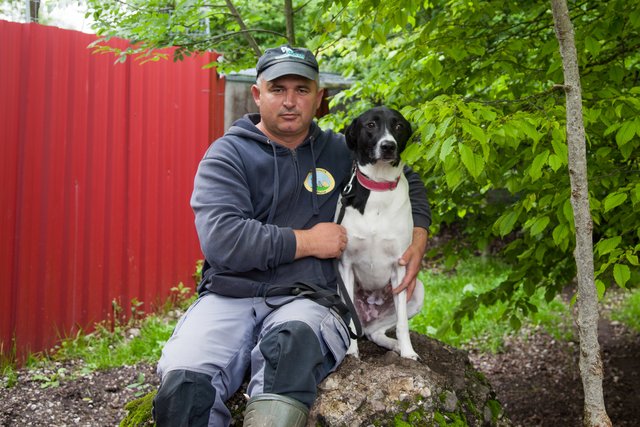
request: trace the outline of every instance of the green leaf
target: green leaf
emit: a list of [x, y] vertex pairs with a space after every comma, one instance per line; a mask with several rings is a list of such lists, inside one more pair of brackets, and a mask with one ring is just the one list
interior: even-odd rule
[[626, 283], [627, 283], [631, 276], [630, 270], [628, 266], [623, 264], [615, 264], [613, 274], [614, 274], [614, 278], [617, 284], [621, 287], [625, 287]]
[[534, 182], [542, 176], [542, 168], [546, 163], [549, 156], [549, 150], [545, 150], [538, 154], [533, 161], [531, 166], [529, 170], [529, 174]]
[[597, 56], [600, 51], [600, 45], [598, 41], [594, 38], [590, 36], [587, 36], [585, 40], [585, 44], [586, 50], [594, 56]]
[[498, 229], [499, 234], [503, 237], [508, 234], [512, 231], [516, 223], [519, 216], [517, 212], [513, 211], [509, 211], [504, 214], [496, 221], [495, 225]]
[[622, 192], [615, 192], [610, 194], [605, 198], [604, 203], [604, 212], [607, 212], [622, 204], [627, 198], [627, 194]]
[[526, 120], [521, 120], [523, 121], [518, 122], [518, 124], [523, 132], [534, 141], [534, 147], [537, 142], [541, 139], [542, 135], [536, 128], [535, 126], [530, 123]]
[[542, 216], [544, 217], [539, 217], [535, 219], [531, 225], [530, 230], [531, 235], [534, 236], [539, 234], [543, 232], [549, 223], [551, 219], [547, 216]]
[[517, 316], [513, 315], [509, 318], [509, 320], [510, 326], [515, 330], [519, 330], [521, 327], [521, 321]]
[[619, 147], [621, 147], [629, 142], [633, 137], [636, 133], [636, 125], [635, 121], [626, 121], [621, 125], [616, 134], [616, 142]]
[[450, 168], [445, 171], [445, 178], [448, 188], [455, 189], [459, 185], [462, 180], [463, 176], [462, 170], [459, 168]]
[[606, 290], [606, 286], [604, 282], [602, 280], [598, 279], [596, 279], [595, 281], [596, 291], [597, 289], [598, 300], [601, 300], [603, 297]]
[[636, 266], [640, 266], [640, 263], [637, 255], [630, 253], [626, 253], [625, 256], [628, 262], [632, 265]]
[[422, 152], [421, 148], [419, 144], [410, 144], [403, 150], [402, 155], [403, 160], [408, 164], [412, 164], [416, 162], [421, 156]]
[[548, 163], [551, 168], [554, 172], [556, 172], [562, 167], [564, 163], [561, 158], [557, 155], [555, 154], [551, 154], [548, 159]]
[[482, 157], [474, 153], [471, 148], [464, 144], [460, 143], [458, 147], [459, 149], [461, 159], [463, 163], [471, 175], [476, 178], [483, 172], [485, 163]]
[[568, 225], [563, 223], [556, 226], [552, 233], [553, 240], [556, 245], [565, 250], [568, 246], [568, 242], [570, 231]]
[[453, 149], [453, 146], [457, 138], [453, 135], [451, 135], [443, 142], [440, 150], [440, 154], [439, 156], [440, 160], [444, 161], [449, 155]]
[[601, 254], [599, 255], [604, 255], [609, 253], [616, 249], [620, 244], [622, 240], [622, 236], [615, 236], [615, 237], [604, 239], [599, 241], [595, 246], [595, 252]]
[[479, 142], [483, 144], [487, 144], [487, 137], [483, 129], [480, 127], [467, 122], [463, 122], [462, 127], [465, 132], [472, 136], [472, 138]]
[[432, 57], [428, 63], [428, 69], [430, 73], [431, 73], [433, 77], [437, 77], [442, 73], [443, 69], [442, 65], [436, 56]]

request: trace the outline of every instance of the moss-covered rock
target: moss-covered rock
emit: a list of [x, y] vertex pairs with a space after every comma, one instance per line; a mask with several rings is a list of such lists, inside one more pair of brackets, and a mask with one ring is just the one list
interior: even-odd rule
[[120, 422], [120, 427], [133, 427], [150, 426], [154, 425], [152, 418], [152, 408], [153, 400], [157, 392], [155, 390], [143, 396], [126, 404], [125, 408], [128, 412], [126, 417]]
[[[511, 425], [486, 378], [475, 370], [469, 361], [466, 353], [424, 336], [412, 333], [412, 344], [422, 360], [416, 361], [401, 358], [395, 353], [389, 352], [366, 340], [360, 341], [360, 359], [348, 357], [337, 370], [321, 383], [315, 405], [310, 412], [308, 426], [391, 426], [395, 427], [412, 426], [489, 426], [502, 427]], [[129, 403], [126, 408], [130, 413], [120, 426], [153, 426], [151, 419], [151, 403], [155, 392]], [[243, 387], [226, 403], [233, 415], [234, 425], [242, 425], [243, 412], [246, 401]]]

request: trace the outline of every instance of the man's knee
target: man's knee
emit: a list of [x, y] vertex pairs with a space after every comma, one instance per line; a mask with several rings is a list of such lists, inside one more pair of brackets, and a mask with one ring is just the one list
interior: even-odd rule
[[207, 426], [209, 421], [209, 414], [215, 399], [215, 390], [211, 383], [211, 375], [185, 370], [174, 370], [166, 373], [163, 378], [159, 389], [153, 403], [153, 415], [157, 426]]
[[313, 404], [316, 394], [317, 383], [324, 363], [324, 359], [318, 339], [312, 328], [302, 321], [290, 321], [277, 326], [268, 332], [260, 343], [260, 350], [265, 360], [264, 383], [264, 392], [285, 395], [302, 402], [309, 407]]

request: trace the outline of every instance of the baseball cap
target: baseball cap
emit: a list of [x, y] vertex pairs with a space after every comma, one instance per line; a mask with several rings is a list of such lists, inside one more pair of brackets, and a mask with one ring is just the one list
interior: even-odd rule
[[316, 59], [312, 52], [305, 48], [292, 47], [288, 45], [284, 45], [279, 47], [267, 49], [259, 59], [256, 68], [258, 76], [267, 81], [273, 80], [284, 75], [294, 74], [313, 80], [318, 81], [319, 71], [319, 67]]

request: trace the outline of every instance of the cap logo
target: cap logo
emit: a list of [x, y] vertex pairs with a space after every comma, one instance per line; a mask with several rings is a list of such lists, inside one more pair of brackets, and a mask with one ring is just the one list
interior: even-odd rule
[[287, 57], [293, 57], [303, 59], [306, 57], [303, 53], [297, 53], [290, 48], [289, 48], [285, 46], [280, 47], [280, 48], [284, 55], [280, 55], [275, 58], [277, 59], [281, 59]]

